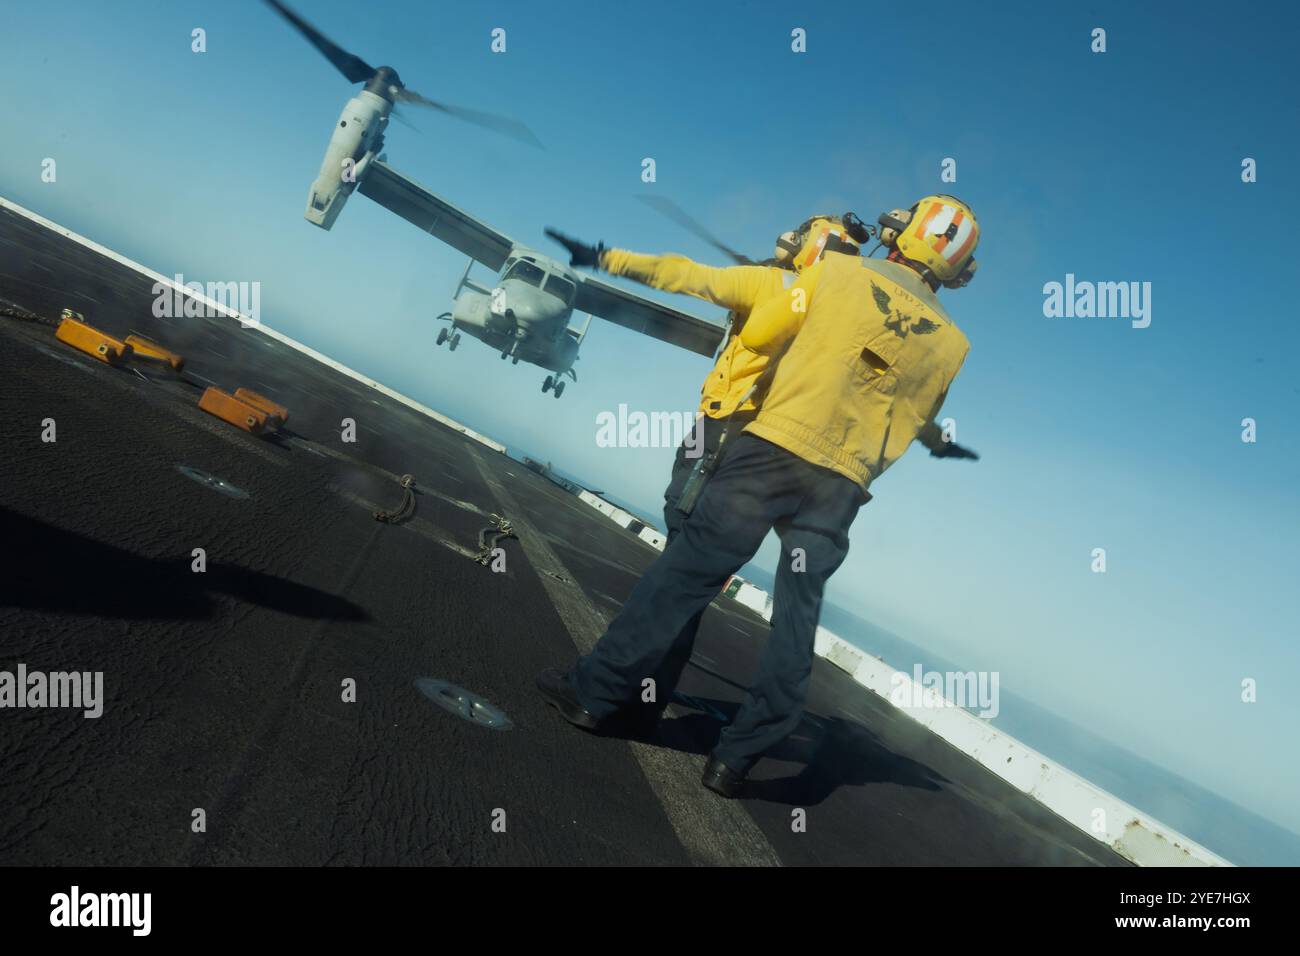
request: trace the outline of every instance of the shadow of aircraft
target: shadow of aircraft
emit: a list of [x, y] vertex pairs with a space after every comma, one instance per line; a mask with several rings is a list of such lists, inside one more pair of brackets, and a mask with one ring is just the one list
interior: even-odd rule
[[195, 573], [188, 556], [171, 560], [144, 557], [125, 550], [0, 507], [0, 538], [11, 551], [9, 566], [0, 576], [0, 605], [36, 611], [132, 619], [200, 619], [216, 614], [214, 595], [225, 595], [238, 601], [305, 618], [357, 621], [370, 620], [364, 609], [342, 597], [277, 576], [235, 565], [209, 562], [206, 572]]

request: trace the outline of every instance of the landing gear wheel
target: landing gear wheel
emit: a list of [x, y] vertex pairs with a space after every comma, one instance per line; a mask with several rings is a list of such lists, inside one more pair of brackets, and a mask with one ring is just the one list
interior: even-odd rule
[[555, 384], [553, 377], [547, 376], [544, 381], [542, 386], [542, 390], [544, 393], [550, 391]]
[[439, 346], [443, 345], [449, 337], [448, 329], [442, 327], [437, 337], [436, 344]]
[[517, 365], [520, 361], [519, 357], [515, 356], [512, 360], [512, 364]]
[[503, 351], [500, 356], [503, 361], [509, 357], [509, 353], [505, 351]]
[[449, 343], [449, 350], [454, 351], [457, 347], [461, 339], [461, 335], [457, 333], [451, 337]]
[[560, 381], [555, 384], [554, 389], [554, 394], [557, 399], [561, 396], [566, 384], [564, 381]]

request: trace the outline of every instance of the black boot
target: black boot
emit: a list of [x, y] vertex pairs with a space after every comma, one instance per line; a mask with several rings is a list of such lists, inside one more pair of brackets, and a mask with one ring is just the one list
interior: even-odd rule
[[720, 795], [729, 798], [735, 798], [746, 782], [746, 775], [738, 772], [729, 767], [711, 754], [701, 779], [702, 785]]
[[546, 702], [557, 709], [566, 720], [577, 727], [591, 731], [597, 730], [601, 722], [583, 707], [566, 674], [555, 668], [547, 668], [536, 677], [536, 685]]

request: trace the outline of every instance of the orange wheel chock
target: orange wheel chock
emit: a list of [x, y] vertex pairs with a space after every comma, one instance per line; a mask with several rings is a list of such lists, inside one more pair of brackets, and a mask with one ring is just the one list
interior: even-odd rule
[[86, 323], [68, 315], [65, 309], [65, 314], [56, 330], [56, 339], [106, 364], [116, 365], [129, 356], [132, 350], [130, 345], [94, 328]]
[[209, 387], [198, 402], [199, 408], [226, 422], [258, 436], [268, 427], [268, 416], [266, 412], [215, 387]]
[[131, 347], [137, 357], [165, 364], [177, 372], [183, 369], [185, 362], [184, 357], [150, 340], [138, 335], [132, 334], [125, 339], [125, 343]]
[[289, 415], [288, 410], [283, 406], [249, 389], [241, 387], [234, 392], [236, 398], [265, 412], [270, 420], [274, 421], [276, 428], [282, 426], [287, 422]]

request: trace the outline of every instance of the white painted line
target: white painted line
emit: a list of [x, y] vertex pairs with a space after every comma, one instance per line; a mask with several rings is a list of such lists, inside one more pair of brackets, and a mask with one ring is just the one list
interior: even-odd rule
[[[680, 842], [694, 861], [711, 865], [782, 865], [779, 857], [742, 803], [720, 799], [703, 788], [699, 781], [704, 767], [704, 757], [632, 740], [626, 741]], [[476, 449], [468, 448], [483, 478], [518, 531], [519, 542], [580, 653], [588, 653], [606, 629], [607, 622], [495, 474], [485, 464]]]

